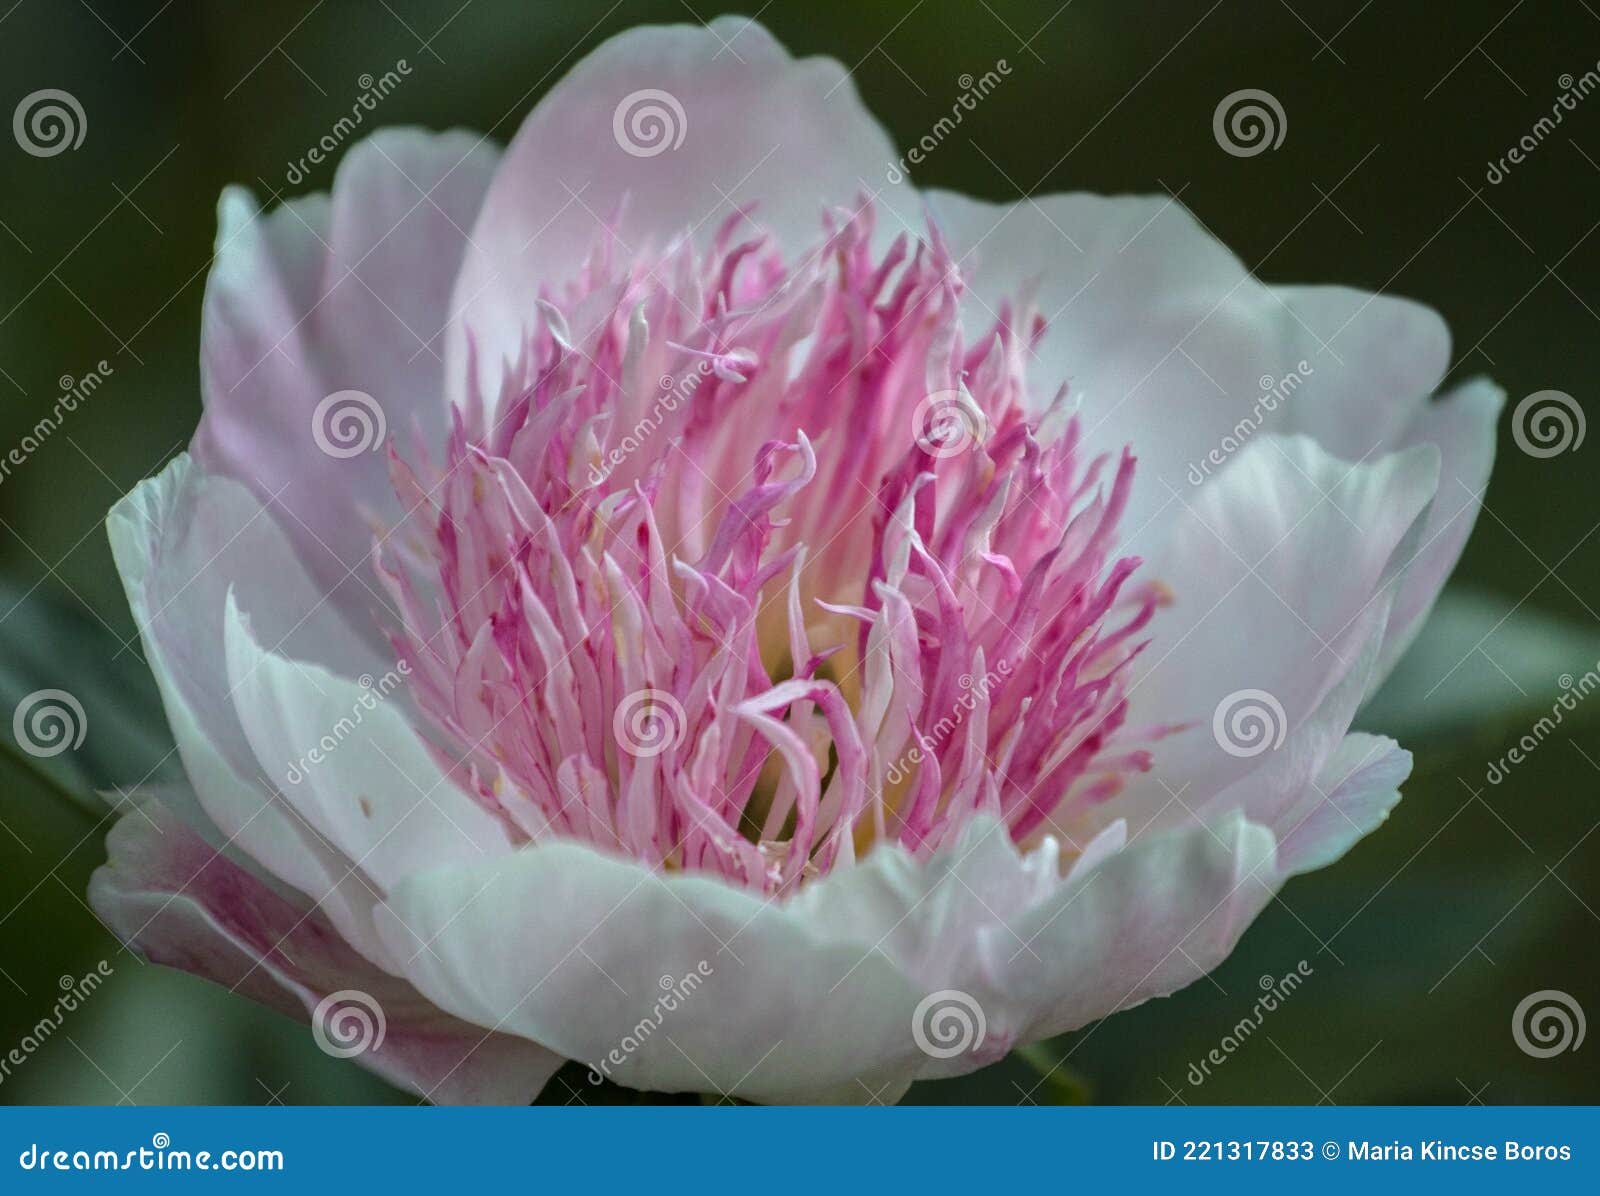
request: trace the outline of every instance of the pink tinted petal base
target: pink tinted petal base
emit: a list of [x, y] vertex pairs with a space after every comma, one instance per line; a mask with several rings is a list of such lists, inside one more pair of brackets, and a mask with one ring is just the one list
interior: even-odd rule
[[[317, 909], [293, 902], [217, 851], [157, 801], [145, 799], [116, 823], [108, 838], [109, 861], [90, 878], [89, 899], [96, 912], [112, 930], [155, 962], [194, 973], [299, 1020], [308, 1020], [326, 996], [358, 990], [363, 1007], [382, 1010], [382, 1040], [354, 1057], [389, 1081], [438, 1103], [527, 1104], [564, 1060], [528, 1039], [490, 1032], [441, 1012], [405, 981], [383, 973], [355, 952]], [[334, 1043], [340, 1043], [336, 1026], [323, 1026]]]

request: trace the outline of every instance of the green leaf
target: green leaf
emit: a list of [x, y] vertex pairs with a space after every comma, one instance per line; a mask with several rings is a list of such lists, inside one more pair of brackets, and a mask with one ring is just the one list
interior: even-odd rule
[[0, 579], [0, 715], [5, 723], [0, 738], [9, 765], [37, 776], [52, 789], [97, 816], [102, 810], [96, 791], [136, 784], [174, 773], [178, 766], [154, 682], [136, 640], [126, 643], [84, 608], [69, 604], [41, 584], [28, 588]]
[[[1540, 613], [1509, 598], [1466, 588], [1452, 588], [1442, 596], [1420, 635], [1357, 721], [1359, 727], [1390, 735], [1405, 745], [1475, 734], [1483, 745], [1550, 709], [1570, 685], [1592, 671], [1600, 679], [1600, 630]], [[1586, 717], [1600, 720], [1599, 694]]]
[[1088, 1081], [1077, 1072], [1066, 1066], [1060, 1052], [1052, 1042], [1040, 1042], [1016, 1049], [1012, 1054], [1035, 1071], [1042, 1082], [1035, 1094], [1035, 1098], [1047, 1098], [1048, 1103], [1056, 1105], [1086, 1105], [1091, 1103], [1091, 1089]]

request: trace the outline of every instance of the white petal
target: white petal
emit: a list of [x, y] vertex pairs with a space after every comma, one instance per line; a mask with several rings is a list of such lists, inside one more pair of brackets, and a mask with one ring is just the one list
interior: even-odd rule
[[1231, 751], [1212, 733], [1216, 712], [1251, 702], [1246, 691], [1263, 691], [1283, 709], [1281, 718], [1264, 699], [1253, 703], [1269, 713], [1264, 730], [1277, 741], [1313, 717], [1332, 688], [1356, 667], [1374, 634], [1380, 635], [1401, 569], [1415, 552], [1416, 538], [1437, 483], [1438, 450], [1426, 445], [1355, 465], [1335, 459], [1307, 438], [1260, 437], [1238, 454], [1215, 480], [1183, 498], [1167, 543], [1145, 566], [1173, 590], [1174, 602], [1158, 619], [1156, 638], [1132, 696], [1137, 723], [1193, 723], [1192, 728], [1157, 745], [1156, 776], [1145, 781], [1151, 801], [1164, 806], [1174, 790], [1192, 808], [1267, 760], [1250, 735], [1228, 736]]
[[1175, 812], [1169, 805], [1161, 822], [1170, 822], [1179, 814], [1215, 819], [1223, 811], [1240, 810], [1252, 821], [1271, 830], [1280, 841], [1293, 832], [1327, 799], [1320, 779], [1344, 741], [1378, 667], [1392, 603], [1390, 594], [1380, 594], [1353, 620], [1350, 630], [1336, 641], [1335, 648], [1349, 660], [1349, 668], [1326, 675], [1326, 688], [1314, 697], [1308, 713], [1289, 730], [1282, 744], [1249, 759], [1251, 766], [1241, 778], [1212, 796], [1191, 793]]
[[[468, 334], [474, 339], [480, 376], [491, 379], [503, 358], [516, 358], [542, 285], [559, 291], [613, 220], [622, 256], [659, 249], [686, 232], [704, 243], [736, 209], [756, 201], [755, 219], [796, 255], [821, 239], [821, 215], [828, 205], [853, 205], [859, 195], [883, 192], [884, 223], [922, 219], [905, 187], [890, 185], [886, 174], [897, 156], [882, 130], [863, 107], [844, 67], [829, 58], [792, 59], [760, 24], [732, 16], [698, 24], [631, 29], [605, 42], [577, 65], [529, 115], [507, 151], [478, 221], [454, 298], [460, 324], [452, 330], [447, 357], [452, 389], [466, 377]], [[653, 139], [644, 113], [651, 109], [661, 118]], [[635, 113], [645, 125], [629, 127]]]
[[[360, 1063], [395, 1083], [440, 1103], [526, 1104], [563, 1061], [527, 1040], [487, 1033], [438, 1011], [403, 981], [382, 973], [351, 949], [316, 908], [284, 898], [220, 855], [156, 801], [144, 800], [115, 824], [107, 839], [109, 859], [90, 880], [89, 901], [109, 927], [155, 962], [194, 973], [303, 1021], [314, 1014], [323, 1000], [338, 992], [360, 994], [343, 1007], [363, 1010], [375, 1033], [338, 1035], [336, 1025], [324, 1025], [336, 1046], [371, 1045], [355, 1056]], [[382, 1018], [381, 1042], [374, 1031]]]
[[972, 291], [962, 314], [970, 338], [992, 325], [1001, 304], [1036, 282], [1038, 307], [1050, 325], [1028, 370], [1036, 400], [1048, 400], [1064, 382], [1081, 413], [1086, 442], [1100, 452], [1132, 444], [1140, 460], [1134, 496], [1122, 526], [1135, 551], [1142, 550], [1147, 521], [1166, 506], [1170, 488], [1186, 489], [1188, 469], [1231, 430], [1259, 391], [1260, 376], [1288, 372], [1300, 352], [1283, 331], [1289, 320], [1283, 304], [1248, 276], [1238, 259], [1206, 231], [1180, 203], [1163, 197], [1052, 195], [1010, 204], [984, 202], [937, 190], [927, 196]]
[[[1356, 461], [1431, 440], [1445, 456], [1444, 479], [1458, 473], [1471, 491], [1481, 490], [1492, 453], [1493, 404], [1478, 398], [1453, 413], [1447, 426], [1427, 402], [1448, 366], [1451, 340], [1439, 314], [1418, 303], [1342, 287], [1269, 287], [1261, 283], [1176, 200], [1162, 197], [1052, 195], [1004, 205], [935, 190], [928, 198], [972, 288], [964, 314], [970, 336], [991, 324], [1001, 304], [1036, 279], [1039, 307], [1052, 324], [1029, 368], [1033, 389], [1042, 401], [1065, 382], [1082, 409], [1089, 444], [1114, 451], [1131, 442], [1141, 461], [1135, 494], [1124, 522], [1131, 551], [1143, 552], [1170, 515], [1169, 496], [1206, 482], [1240, 445], [1261, 434], [1307, 432], [1334, 455]], [[1463, 497], [1448, 507], [1463, 514], [1453, 521], [1437, 510], [1425, 541], [1444, 528], [1397, 613], [1399, 630], [1410, 628], [1437, 585], [1419, 580], [1424, 571], [1442, 578], [1456, 559], [1476, 509]]]
[[[410, 961], [407, 977], [435, 1003], [468, 1021], [535, 1039], [632, 1087], [736, 1094], [762, 1100], [799, 1100], [850, 1095], [864, 1102], [886, 1084], [888, 1100], [902, 1091], [917, 1057], [909, 1028], [918, 993], [872, 945], [828, 940], [810, 922], [761, 897], [700, 875], [665, 875], [569, 841], [551, 841], [480, 866], [445, 868], [402, 882], [379, 914], [380, 928], [396, 954], [409, 953], [417, 936], [429, 946]], [[675, 1008], [663, 1011], [659, 1003], [675, 993]]]
[[1415, 559], [1396, 598], [1392, 624], [1373, 686], [1381, 682], [1415, 636], [1461, 552], [1474, 525], [1493, 462], [1496, 427], [1505, 392], [1486, 380], [1476, 379], [1431, 402], [1450, 362], [1451, 336], [1438, 312], [1412, 301], [1343, 287], [1275, 287], [1293, 313], [1303, 355], [1312, 372], [1282, 403], [1283, 429], [1307, 433], [1333, 454], [1350, 460], [1425, 443], [1437, 445], [1441, 454], [1439, 498], [1429, 515]]
[[340, 677], [313, 663], [294, 661], [260, 646], [230, 593], [225, 633], [227, 668], [234, 704], [262, 773], [303, 819], [386, 892], [410, 874], [434, 866], [485, 861], [511, 849], [505, 827], [444, 775], [408, 720], [403, 674], [392, 668], [366, 685]]
[[[388, 129], [348, 150], [335, 176], [332, 194], [289, 201], [262, 215], [248, 192], [232, 188], [221, 197], [216, 261], [207, 283], [202, 328], [202, 379], [206, 410], [193, 448], [209, 471], [232, 476], [281, 508], [283, 524], [312, 573], [325, 588], [341, 587], [337, 600], [363, 615], [375, 602], [370, 594], [346, 577], [365, 568], [372, 535], [369, 512], [390, 519], [396, 512], [382, 451], [385, 430], [407, 442], [415, 425], [436, 441], [446, 426], [441, 355], [449, 298], [472, 223], [498, 156], [495, 147], [465, 132], [434, 134], [412, 129]], [[350, 424], [351, 437], [327, 436], [341, 452], [368, 442], [371, 448], [344, 458], [323, 451], [314, 432], [318, 405], [331, 394], [354, 390], [369, 396], [383, 417], [367, 411], [372, 437]]]
[[1373, 687], [1382, 682], [1420, 630], [1455, 565], [1476, 522], [1495, 457], [1496, 427], [1505, 399], [1504, 390], [1480, 378], [1463, 385], [1441, 399], [1425, 406], [1400, 442], [1404, 445], [1435, 444], [1442, 454], [1439, 493], [1422, 533], [1420, 545], [1396, 594], [1395, 608], [1379, 669], [1374, 677]]
[[1278, 863], [1283, 875], [1293, 875], [1330, 865], [1384, 821], [1400, 797], [1399, 788], [1411, 772], [1412, 755], [1387, 738], [1359, 733], [1346, 736], [1315, 782], [1312, 801], [1299, 821], [1280, 837]]
[[277, 525], [240, 484], [207, 476], [181, 455], [158, 478], [147, 480], [115, 506], [108, 518], [108, 531], [115, 560], [187, 774], [205, 814], [231, 845], [256, 861], [263, 870], [320, 902], [341, 933], [380, 967], [387, 959], [371, 923], [373, 900], [365, 879], [308, 827], [259, 777], [259, 767], [236, 715], [224, 663], [223, 616], [230, 587], [273, 639], [320, 658], [364, 670], [372, 659], [305, 574]]
[[1002, 931], [989, 932], [987, 948], [1000, 985], [982, 998], [1027, 1020], [1016, 1036], [1023, 1042], [1063, 1032], [1183, 987], [1220, 963], [1276, 889], [1275, 846], [1271, 833], [1236, 814], [1214, 826], [1196, 825], [1138, 836], [1122, 852], [1062, 885], [1054, 896]]
[[1295, 340], [1300, 357], [1310, 368], [1304, 379], [1287, 392], [1281, 406], [1283, 424], [1271, 430], [1308, 433], [1332, 454], [1352, 461], [1400, 445], [1442, 380], [1450, 362], [1451, 340], [1447, 326], [1436, 311], [1414, 301], [1340, 286], [1274, 287], [1292, 315], [1287, 331]]
[[880, 952], [928, 993], [948, 987], [957, 975], [974, 966], [980, 932], [1020, 915], [1055, 891], [1061, 880], [1054, 845], [1023, 858], [1002, 825], [986, 815], [973, 820], [955, 842], [929, 859], [918, 860], [895, 844], [875, 848], [861, 866], [837, 872], [821, 883], [808, 886], [791, 903], [790, 910], [825, 935], [846, 937]]

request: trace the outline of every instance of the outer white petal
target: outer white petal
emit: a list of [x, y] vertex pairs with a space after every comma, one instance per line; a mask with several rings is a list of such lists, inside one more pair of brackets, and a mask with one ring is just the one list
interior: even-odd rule
[[[1437, 443], [1444, 457], [1443, 478], [1460, 477], [1469, 493], [1478, 493], [1487, 479], [1497, 408], [1486, 399], [1428, 406], [1449, 362], [1449, 334], [1438, 314], [1419, 303], [1340, 287], [1269, 287], [1261, 283], [1177, 201], [1164, 197], [1053, 195], [1005, 205], [934, 190], [927, 196], [972, 288], [964, 315], [971, 333], [991, 325], [1002, 302], [1036, 283], [1039, 306], [1051, 323], [1029, 372], [1041, 399], [1065, 382], [1080, 404], [1090, 443], [1109, 450], [1131, 442], [1141, 460], [1136, 492], [1124, 525], [1132, 551], [1143, 551], [1167, 516], [1169, 495], [1204, 483], [1238, 446], [1257, 434], [1306, 432], [1336, 456], [1358, 461], [1426, 441]], [[1436, 513], [1424, 541], [1434, 541], [1398, 609], [1395, 645], [1405, 638], [1458, 555], [1478, 506], [1465, 494]]]
[[[699, 25], [644, 27], [619, 34], [584, 58], [528, 116], [510, 146], [482, 209], [455, 294], [455, 315], [446, 361], [453, 399], [468, 374], [467, 337], [473, 337], [479, 377], [494, 379], [501, 359], [516, 358], [541, 285], [559, 292], [609, 225], [614, 225], [620, 255], [661, 248], [686, 232], [705, 242], [736, 209], [755, 201], [754, 219], [797, 255], [817, 241], [826, 206], [853, 204], [859, 195], [883, 192], [883, 221], [921, 220], [906, 187], [888, 184], [886, 173], [897, 156], [880, 127], [864, 108], [844, 67], [829, 58], [794, 59], [761, 25], [730, 15]], [[661, 117], [662, 142], [629, 131], [630, 115], [653, 105]]]
[[[1049, 897], [1021, 915], [979, 932], [984, 965], [971, 975], [955, 974], [952, 986], [965, 986], [986, 1010], [993, 1050], [1070, 1030], [1187, 985], [1224, 961], [1248, 925], [1290, 876], [1330, 864], [1388, 816], [1412, 760], [1389, 739], [1359, 734], [1344, 737], [1275, 832], [1240, 811], [1159, 831], [1147, 831], [1088, 868], [1074, 870]], [[921, 1074], [926, 1077], [968, 1070], [974, 1059], [928, 1063]]]
[[1299, 356], [1291, 368], [1304, 360], [1311, 368], [1287, 390], [1281, 404], [1282, 424], [1268, 430], [1308, 433], [1332, 454], [1352, 461], [1401, 444], [1441, 382], [1450, 363], [1451, 337], [1439, 313], [1411, 300], [1339, 286], [1285, 286], [1272, 289], [1291, 315], [1286, 329]]
[[1279, 866], [1285, 875], [1293, 875], [1330, 865], [1363, 837], [1379, 827], [1400, 798], [1399, 787], [1411, 773], [1412, 755], [1385, 737], [1356, 733], [1347, 736], [1326, 763], [1312, 790], [1315, 799], [1307, 802], [1304, 814], [1280, 835]]
[[1171, 489], [1188, 489], [1188, 466], [1218, 443], [1258, 395], [1261, 376], [1287, 373], [1300, 353], [1283, 329], [1290, 323], [1283, 304], [1250, 278], [1237, 258], [1206, 231], [1180, 203], [1164, 197], [1053, 195], [1012, 204], [990, 203], [943, 191], [931, 191], [928, 204], [948, 239], [971, 291], [962, 316], [971, 336], [993, 324], [1001, 303], [1036, 285], [1037, 304], [1050, 325], [1028, 370], [1038, 400], [1049, 399], [1064, 382], [1080, 409], [1087, 442], [1098, 450], [1118, 450], [1131, 442], [1140, 459], [1134, 497], [1122, 525], [1136, 552], [1146, 543], [1151, 517], [1165, 508]]
[[[412, 955], [406, 976], [435, 1003], [470, 1022], [528, 1037], [632, 1087], [736, 1094], [762, 1100], [892, 1100], [901, 1095], [919, 1059], [910, 1031], [912, 1009], [921, 995], [870, 942], [840, 941], [841, 927], [825, 928], [759, 896], [698, 875], [662, 875], [636, 862], [604, 856], [576, 842], [552, 841], [479, 866], [442, 868], [399, 884], [379, 915], [380, 928], [395, 955]], [[667, 1012], [657, 1006], [677, 987], [682, 995]], [[412, 945], [418, 935], [429, 947], [419, 953]]]
[[146, 481], [113, 508], [107, 524], [114, 557], [187, 774], [206, 815], [233, 849], [253, 859], [261, 870], [320, 902], [334, 924], [367, 958], [382, 965], [386, 959], [372, 926], [373, 899], [366, 879], [259, 780], [260, 768], [237, 717], [225, 668], [223, 621], [227, 593], [234, 591], [267, 636], [308, 656], [367, 672], [374, 662], [297, 562], [291, 546], [273, 520], [239, 483], [206, 476], [182, 455], [157, 478]]
[[1391, 626], [1373, 688], [1384, 679], [1419, 632], [1458, 559], [1475, 524], [1490, 477], [1496, 449], [1496, 426], [1505, 400], [1504, 390], [1483, 378], [1462, 385], [1437, 402], [1426, 405], [1401, 441], [1407, 445], [1431, 443], [1438, 446], [1442, 455], [1440, 490], [1417, 552], [1398, 591]]
[[[1221, 789], [1271, 760], [1249, 737], [1230, 737], [1231, 753], [1214, 734], [1213, 719], [1225, 703], [1253, 702], [1272, 713], [1265, 730], [1274, 741], [1296, 730], [1316, 713], [1331, 690], [1358, 666], [1374, 638], [1382, 636], [1399, 577], [1415, 553], [1421, 522], [1437, 487], [1438, 450], [1426, 445], [1355, 465], [1335, 459], [1309, 439], [1262, 436], [1243, 449], [1214, 481], [1176, 499], [1168, 543], [1152, 553], [1146, 567], [1175, 593], [1132, 694], [1134, 717], [1140, 724], [1195, 724], [1161, 743], [1155, 776], [1144, 783], [1146, 801], [1165, 806], [1175, 790], [1184, 804], [1197, 809]], [[1264, 691], [1284, 712], [1278, 718], [1269, 702], [1240, 697], [1249, 691]]]
[[[207, 282], [202, 328], [202, 382], [206, 409], [193, 449], [209, 471], [235, 477], [281, 510], [283, 524], [314, 577], [362, 617], [374, 601], [349, 575], [365, 568], [374, 514], [387, 519], [396, 513], [379, 437], [370, 451], [339, 458], [322, 451], [313, 433], [317, 405], [333, 392], [365, 392], [380, 406], [386, 430], [407, 442], [414, 426], [436, 442], [447, 424], [441, 356], [449, 298], [470, 229], [498, 156], [496, 147], [465, 131], [441, 134], [398, 128], [381, 131], [347, 151], [334, 178], [333, 193], [292, 200], [262, 214], [248, 191], [230, 187], [220, 201], [216, 260]], [[343, 450], [361, 442], [360, 436], [334, 442]]]
[[955, 978], [979, 966], [980, 935], [1020, 915], [1052, 894], [1060, 884], [1060, 852], [1052, 839], [1025, 857], [1021, 855], [1002, 825], [987, 816], [975, 819], [952, 845], [928, 859], [918, 860], [895, 845], [873, 850], [863, 866], [841, 871], [802, 890], [790, 907], [793, 913], [818, 928], [817, 933], [850, 939], [883, 954], [927, 993], [951, 986]]
[[[1179, 790], [1181, 800], [1167, 803], [1157, 822], [1164, 824], [1190, 817], [1213, 818], [1223, 811], [1238, 810], [1282, 839], [1301, 824], [1327, 795], [1319, 790], [1319, 778], [1344, 741], [1378, 667], [1392, 599], [1381, 593], [1353, 620], [1349, 631], [1334, 642], [1333, 648], [1348, 660], [1348, 668], [1324, 674], [1324, 687], [1313, 695], [1306, 714], [1286, 730], [1282, 743], [1248, 759], [1242, 776], [1216, 794]], [[1189, 748], [1208, 751], [1215, 742], [1209, 720], [1199, 736], [1191, 738]]]
[[314, 663], [293, 661], [260, 646], [230, 593], [225, 632], [227, 671], [235, 706], [262, 773], [305, 822], [355, 864], [384, 892], [414, 872], [449, 863], [486, 861], [511, 849], [505, 826], [447, 779], [408, 719], [406, 692], [394, 670], [366, 685], [340, 677]]
[[1271, 832], [1235, 814], [1214, 825], [1194, 825], [1138, 837], [1098, 867], [1070, 878], [1053, 896], [1004, 928], [990, 931], [985, 942], [995, 987], [981, 998], [1008, 1012], [1006, 1031], [1014, 1041], [1029, 1041], [1065, 1031], [1185, 986], [1221, 962], [1276, 889], [1275, 843]]
[[1441, 454], [1439, 498], [1429, 515], [1415, 559], [1400, 589], [1374, 687], [1383, 679], [1415, 636], [1461, 552], [1477, 518], [1494, 459], [1496, 427], [1505, 393], [1484, 378], [1472, 381], [1431, 402], [1449, 364], [1451, 343], [1448, 330], [1438, 313], [1412, 301], [1341, 287], [1275, 287], [1293, 313], [1304, 357], [1314, 370], [1283, 404], [1284, 430], [1306, 432], [1335, 455], [1354, 461], [1373, 454], [1430, 442]]
[[[1272, 833], [1235, 811], [1210, 824], [1148, 832], [1125, 846], [1116, 831], [1084, 867], [1062, 879], [1053, 843], [1022, 856], [995, 823], [980, 819], [954, 846], [923, 862], [892, 846], [874, 851], [858, 866], [821, 879], [792, 901], [772, 903], [705, 877], [660, 875], [569, 842], [534, 847], [486, 866], [442, 869], [401, 884], [379, 917], [396, 953], [419, 934], [429, 945], [412, 960], [407, 977], [436, 1004], [473, 1023], [539, 1040], [634, 1087], [722, 1092], [760, 1100], [889, 1101], [913, 1079], [956, 1074], [996, 1061], [1014, 1045], [1075, 1026], [1184, 986], [1221, 961], [1281, 881]], [[984, 1032], [944, 1055], [935, 1020], [950, 991], [983, 1019]], [[664, 1010], [659, 1002], [676, 988], [681, 996]]]

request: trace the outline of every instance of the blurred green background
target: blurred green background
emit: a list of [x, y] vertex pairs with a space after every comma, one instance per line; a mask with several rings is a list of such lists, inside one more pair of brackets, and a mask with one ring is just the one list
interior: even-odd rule
[[[1484, 174], [1600, 56], [1600, 13], [1583, 0], [1436, 3], [937, 0], [887, 3], [776, 0], [747, 6], [796, 52], [837, 56], [902, 150], [928, 130], [963, 90], [957, 79], [1007, 60], [1013, 73], [916, 172], [916, 180], [999, 199], [1055, 190], [1173, 192], [1267, 281], [1333, 281], [1415, 297], [1440, 308], [1456, 334], [1456, 377], [1488, 372], [1516, 399], [1556, 388], [1594, 412], [1600, 337], [1600, 96], [1590, 96], [1497, 186]], [[487, 130], [501, 142], [569, 64], [609, 34], [639, 22], [708, 20], [728, 5], [667, 0], [223, 3], [0, 0], [0, 115], [41, 87], [70, 90], [88, 115], [80, 149], [39, 159], [0, 139], [0, 451], [17, 443], [60, 395], [58, 379], [110, 363], [113, 376], [55, 436], [0, 484], [0, 652], [8, 718], [17, 695], [49, 684], [72, 687], [89, 709], [90, 742], [51, 766], [66, 789], [135, 779], [157, 758], [141, 662], [100, 522], [107, 507], [186, 443], [198, 417], [198, 318], [220, 187], [243, 181], [265, 198], [362, 90], [357, 78], [407, 60], [413, 71], [372, 121]], [[1505, 424], [1495, 478], [1445, 612], [1368, 719], [1417, 750], [1417, 771], [1394, 818], [1337, 866], [1291, 883], [1213, 978], [966, 1079], [914, 1089], [926, 1101], [1299, 1102], [1597, 1102], [1596, 1042], [1546, 1060], [1523, 1054], [1511, 1036], [1512, 1009], [1531, 991], [1556, 988], [1600, 1014], [1600, 697], [1581, 707], [1503, 784], [1487, 786], [1484, 772], [1561, 694], [1558, 677], [1595, 668], [1600, 656], [1599, 434], [1576, 451], [1538, 460], [1517, 450]], [[118, 947], [81, 901], [107, 825], [7, 757], [0, 759], [0, 1055], [52, 1008], [60, 980], [108, 962], [114, 974], [38, 1053], [0, 1079], [0, 1102], [309, 1102], [410, 1100], [315, 1048], [304, 1028], [189, 977], [146, 966]], [[1245, 87], [1270, 90], [1288, 114], [1283, 146], [1250, 159], [1221, 153], [1210, 125], [1219, 98]], [[1304, 961], [1312, 976], [1198, 1087], [1188, 1071], [1250, 1011], [1264, 976], [1280, 977]], [[594, 1098], [581, 1080], [553, 1085], [548, 1099]], [[290, 192], [327, 188], [334, 167], [322, 165]], [[1037, 1059], [1066, 1065], [1041, 1086]]]

